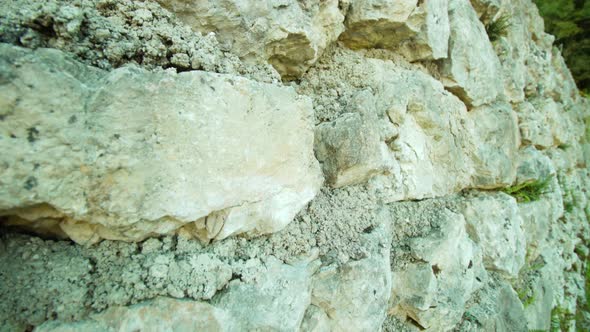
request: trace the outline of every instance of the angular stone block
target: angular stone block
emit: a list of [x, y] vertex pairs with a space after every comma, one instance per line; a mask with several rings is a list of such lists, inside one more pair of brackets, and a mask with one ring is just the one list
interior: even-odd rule
[[[151, 235], [168, 234], [189, 223], [196, 230], [205, 230], [203, 237], [220, 239], [238, 233], [262, 234], [281, 230], [306, 203], [314, 197], [322, 182], [321, 172], [313, 154], [312, 108], [309, 99], [297, 95], [292, 89], [254, 82], [243, 78], [197, 71], [178, 74], [171, 72], [148, 72], [134, 67], [122, 68], [106, 73], [83, 65], [54, 50], [27, 51], [2, 44], [1, 74], [10, 78], [0, 90], [0, 99], [5, 100], [0, 128], [0, 147], [4, 153], [0, 156], [0, 214], [17, 216], [32, 222], [46, 217], [60, 220], [61, 229], [77, 242], [92, 242], [102, 238], [128, 240], [139, 240]], [[48, 206], [34, 214], [26, 211], [41, 205]]]

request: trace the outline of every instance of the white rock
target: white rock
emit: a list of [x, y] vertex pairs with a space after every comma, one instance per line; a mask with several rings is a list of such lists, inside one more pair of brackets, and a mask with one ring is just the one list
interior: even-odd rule
[[510, 277], [517, 277], [520, 270], [524, 264], [525, 258], [526, 240], [522, 226], [524, 222], [520, 216], [518, 206], [514, 198], [501, 192], [493, 193], [480, 192], [466, 198], [462, 203], [461, 213], [464, 215], [470, 237], [481, 246], [483, 254], [483, 261], [486, 269], [499, 271]]
[[312, 107], [309, 99], [298, 96], [292, 89], [263, 84], [237, 77], [196, 71], [179, 74], [168, 72], [151, 73], [135, 68], [117, 69], [107, 74], [80, 64], [53, 50], [27, 51], [3, 44], [0, 54], [9, 61], [22, 63], [19, 67], [11, 67], [6, 74], [15, 78], [0, 91], [1, 98], [10, 102], [14, 110], [0, 125], [2, 135], [0, 163], [2, 167], [0, 182], [5, 190], [0, 191], [0, 212], [5, 215], [15, 214], [15, 209], [46, 204], [52, 208], [49, 214], [19, 215], [31, 221], [47, 217], [63, 217], [62, 230], [78, 242], [90, 242], [99, 238], [138, 240], [154, 234], [171, 233], [183, 225], [196, 221], [199, 227], [207, 226], [207, 237], [220, 239], [238, 233], [262, 234], [281, 230], [306, 203], [314, 197], [322, 182], [319, 166], [313, 155]]
[[200, 302], [165, 298], [155, 298], [157, 299], [126, 307], [113, 307], [101, 313], [92, 315], [87, 319], [73, 323], [56, 321], [49, 321], [36, 328], [35, 331], [46, 332], [56, 331], [67, 332], [83, 331], [98, 332], [108, 331], [109, 332], [160, 331], [164, 330], [171, 331], [186, 332], [198, 330], [205, 331], [235, 331], [239, 326], [238, 322], [227, 312], [204, 302]]
[[468, 0], [449, 0], [449, 18], [451, 30], [449, 46], [449, 58], [442, 61], [441, 70], [446, 88], [458, 96], [469, 106], [478, 106], [492, 102], [501, 97], [503, 90], [503, 85], [500, 62], [487, 36], [485, 29]]
[[474, 134], [476, 142], [477, 150], [474, 155], [475, 172], [474, 176], [473, 185], [478, 188], [494, 188], [507, 186], [514, 181], [516, 174], [516, 159], [520, 142], [520, 137], [518, 129], [518, 124], [516, 115], [508, 104], [496, 104], [491, 106], [484, 106], [473, 110], [469, 112], [469, 116], [474, 125]]
[[203, 1], [195, 0], [156, 0], [164, 7], [175, 13], [187, 24], [197, 31], [204, 33], [214, 32], [219, 41], [245, 61], [269, 61], [284, 79], [294, 79], [303, 74], [319, 57], [327, 46], [338, 38], [343, 29], [344, 17], [339, 9], [337, 0], [329, 0], [320, 2], [288, 0], [268, 1], [242, 0]]
[[551, 330], [551, 321], [552, 315], [554, 286], [544, 273], [542, 273], [534, 278], [531, 283], [532, 294], [531, 295], [531, 302], [527, 305], [524, 306], [524, 312], [527, 322], [527, 326], [529, 330]]
[[299, 331], [322, 332], [331, 332], [330, 324], [330, 320], [327, 315], [323, 310], [316, 306], [312, 304], [307, 309], [302, 323]]
[[[315, 129], [315, 147], [316, 155], [322, 166], [324, 173], [333, 187], [338, 187], [365, 182], [373, 175], [388, 172], [396, 166], [394, 160], [385, 141], [391, 141], [396, 133], [395, 129], [388, 119], [379, 119], [375, 107], [375, 99], [368, 91], [363, 91], [356, 97], [360, 100], [359, 112], [351, 113], [346, 113], [334, 121], [320, 124]], [[383, 137], [384, 128], [388, 128], [389, 134]]]
[[562, 193], [557, 182], [555, 169], [551, 160], [533, 147], [528, 147], [520, 151], [518, 161], [518, 173], [516, 183], [521, 183], [539, 180], [549, 179], [549, 184], [545, 191], [541, 196], [539, 200], [518, 204], [520, 214], [523, 221], [523, 227], [527, 243], [527, 255], [528, 261], [533, 261], [538, 257], [542, 250], [546, 246], [550, 228], [550, 224], [556, 222], [558, 218], [563, 215], [563, 204]]
[[469, 119], [465, 106], [454, 96], [445, 91], [440, 83], [421, 73], [399, 70], [385, 76], [379, 98], [383, 98], [383, 105], [391, 122], [398, 127], [399, 136], [388, 144], [399, 166], [399, 170], [384, 178], [385, 187], [381, 191], [389, 194], [386, 200], [419, 199], [446, 195], [460, 190], [468, 186], [474, 173], [473, 156], [475, 149], [473, 133], [473, 125]]
[[524, 144], [528, 144], [543, 148], [550, 148], [553, 144], [553, 136], [550, 131], [545, 127], [547, 123], [545, 119], [546, 115], [539, 111], [529, 102], [522, 103], [516, 108], [518, 116], [520, 133]]
[[466, 302], [474, 291], [478, 289], [485, 277], [480, 250], [477, 246], [467, 235], [463, 216], [446, 209], [437, 213], [433, 211], [429, 213], [441, 223], [436, 230], [427, 236], [415, 238], [410, 243], [412, 254], [418, 262], [408, 265], [402, 270], [393, 270], [392, 305], [391, 312], [404, 321], [408, 315], [423, 328], [429, 331], [437, 331], [450, 330], [460, 321], [464, 311]]
[[[327, 324], [330, 331], [378, 331], [385, 319], [391, 294], [392, 280], [390, 261], [391, 233], [389, 226], [390, 217], [384, 208], [380, 216], [384, 220], [372, 232], [363, 235], [365, 247], [369, 252], [369, 257], [347, 263], [339, 266], [335, 263], [321, 268], [313, 277], [312, 304], [323, 310], [328, 318]], [[309, 320], [303, 321], [307, 326], [314, 321], [311, 316]]]
[[302, 321], [307, 308], [311, 301], [311, 273], [306, 266], [289, 266], [270, 256], [265, 265], [250, 282], [232, 281], [223, 293], [213, 301], [215, 307], [223, 309], [231, 314], [239, 323], [239, 330], [247, 331], [258, 330], [267, 330], [294, 331], [298, 329]]
[[414, 0], [395, 1], [391, 0], [356, 0], [351, 3], [346, 19], [346, 29], [340, 38], [344, 45], [353, 49], [370, 48], [382, 48], [394, 50], [402, 54], [412, 61], [419, 60], [447, 58], [448, 50], [448, 40], [450, 32], [447, 10], [448, 6], [448, 0], [435, 0], [423, 2], [418, 5], [418, 1]]
[[493, 280], [478, 292], [472, 304], [468, 307], [464, 317], [466, 318], [458, 330], [465, 331], [496, 331], [501, 332], [528, 331], [527, 327], [525, 314], [523, 310], [523, 306], [513, 288], [505, 281], [501, 279], [497, 280]]

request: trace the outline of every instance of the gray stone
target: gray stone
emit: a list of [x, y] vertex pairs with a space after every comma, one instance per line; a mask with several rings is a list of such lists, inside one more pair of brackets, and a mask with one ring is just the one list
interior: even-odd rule
[[526, 241], [523, 229], [523, 221], [520, 216], [518, 206], [514, 198], [502, 192], [492, 193], [480, 192], [467, 197], [462, 202], [461, 212], [465, 218], [469, 235], [482, 249], [484, 266], [488, 269], [502, 272], [509, 277], [517, 277], [520, 270], [524, 264], [525, 258]]
[[[43, 218], [59, 218], [61, 230], [78, 243], [91, 243], [100, 239], [139, 240], [151, 235], [171, 233], [182, 226], [195, 222], [194, 227], [207, 231], [200, 237], [220, 239], [238, 233], [262, 234], [278, 231], [290, 222], [295, 215], [318, 191], [322, 181], [320, 169], [313, 155], [312, 109], [308, 99], [297, 95], [292, 89], [264, 84], [233, 76], [198, 72], [181, 73], [165, 72], [150, 73], [137, 68], [123, 68], [107, 73], [87, 67], [54, 50], [29, 51], [2, 44], [0, 53], [4, 61], [20, 64], [3, 66], [3, 74], [14, 77], [0, 92], [10, 107], [0, 127], [4, 139], [0, 140], [2, 173], [0, 181], [6, 189], [0, 192], [0, 215], [15, 215], [32, 223]], [[27, 213], [22, 208], [35, 208]]]
[[498, 280], [490, 283], [475, 295], [474, 303], [469, 306], [464, 316], [464, 320], [458, 329], [461, 331], [487, 331], [510, 332], [528, 332], [525, 314], [523, 310], [523, 306], [519, 299], [517, 294], [508, 283], [502, 280]]
[[460, 320], [465, 309], [465, 304], [473, 292], [479, 288], [485, 277], [485, 273], [483, 269], [480, 250], [474, 242], [470, 240], [465, 229], [465, 220], [463, 216], [446, 209], [437, 213], [433, 211], [428, 213], [432, 215], [432, 219], [437, 218], [438, 227], [426, 236], [413, 238], [409, 245], [416, 262], [408, 264], [401, 270], [394, 269], [393, 273], [392, 302], [391, 312], [403, 320], [409, 317], [424, 329], [431, 331], [451, 330]]
[[327, 46], [335, 40], [343, 30], [344, 17], [339, 10], [337, 0], [331, 0], [318, 2], [289, 0], [269, 1], [244, 0], [201, 1], [195, 0], [157, 0], [160, 4], [178, 15], [181, 20], [197, 31], [204, 33], [214, 32], [221, 43], [245, 61], [269, 61], [284, 79], [295, 79], [302, 75], [319, 57]]
[[88, 331], [92, 332], [113, 331], [123, 332], [167, 330], [171, 331], [186, 332], [198, 330], [207, 331], [234, 331], [241, 325], [228, 312], [214, 307], [207, 303], [201, 302], [166, 298], [162, 297], [127, 307], [113, 307], [102, 313], [92, 315], [87, 319], [71, 323], [56, 321], [50, 321], [36, 328], [35, 331], [45, 332], [58, 331], [63, 332]]
[[449, 57], [441, 62], [441, 71], [445, 87], [456, 95], [469, 106], [478, 106], [491, 103], [499, 98], [503, 91], [503, 85], [500, 62], [487, 36], [485, 29], [468, 0], [449, 0], [449, 17], [451, 29], [449, 47]]
[[264, 267], [257, 271], [246, 281], [237, 280], [230, 282], [225, 292], [213, 300], [214, 306], [230, 313], [239, 323], [240, 330], [269, 330], [294, 331], [298, 329], [302, 321], [307, 308], [311, 302], [311, 273], [306, 265], [290, 266], [282, 263], [270, 255]]
[[[379, 216], [379, 222], [372, 230], [363, 236], [363, 242], [368, 252], [368, 257], [341, 265], [331, 264], [320, 268], [313, 277], [312, 304], [323, 310], [327, 316], [329, 331], [375, 331], [379, 329], [385, 319], [391, 294], [392, 279], [390, 264], [391, 231], [389, 225], [390, 217], [386, 209], [381, 209]], [[307, 324], [311, 324], [315, 320], [310, 320]]]
[[478, 188], [483, 188], [487, 189], [492, 188], [504, 187], [510, 184], [514, 181], [516, 174], [516, 164], [515, 160], [517, 156], [520, 143], [520, 138], [516, 115], [508, 104], [498, 104], [491, 106], [484, 106], [473, 110], [469, 112], [469, 116], [474, 125], [476, 145], [477, 149], [474, 156], [475, 171], [473, 185]]
[[448, 0], [434, 0], [419, 3], [415, 0], [394, 1], [390, 0], [383, 1], [367, 0], [352, 1], [346, 19], [346, 29], [339, 39], [347, 46], [353, 49], [370, 48], [382, 48], [394, 50], [406, 56], [410, 61], [447, 58], [448, 50], [448, 40], [450, 32], [447, 10], [448, 6]]
[[[355, 113], [346, 113], [334, 121], [320, 124], [315, 130], [315, 147], [316, 155], [321, 164], [327, 179], [333, 187], [338, 187], [365, 182], [374, 175], [391, 171], [394, 166], [394, 160], [385, 141], [391, 141], [396, 133], [392, 123], [385, 119], [380, 120], [375, 109], [375, 98], [366, 91], [362, 91], [356, 99], [361, 99], [360, 111]], [[389, 135], [383, 137], [381, 128], [389, 128]]]

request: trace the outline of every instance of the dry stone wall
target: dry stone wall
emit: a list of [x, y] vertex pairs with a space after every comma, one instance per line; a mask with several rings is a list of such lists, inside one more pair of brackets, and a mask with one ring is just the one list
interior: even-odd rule
[[[559, 51], [531, 0], [401, 0], [283, 0], [261, 1], [127, 0], [21, 1], [0, 1], [0, 331], [134, 331], [138, 330], [207, 331], [513, 331], [590, 329], [584, 285], [590, 254], [589, 214], [590, 102], [579, 93]], [[486, 27], [505, 16], [510, 25], [493, 37]]]

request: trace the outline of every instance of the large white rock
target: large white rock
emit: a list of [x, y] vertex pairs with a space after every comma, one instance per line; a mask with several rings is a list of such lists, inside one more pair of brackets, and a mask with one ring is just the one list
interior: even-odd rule
[[546, 273], [540, 273], [535, 275], [531, 281], [529, 281], [532, 293], [530, 295], [530, 303], [524, 306], [524, 312], [527, 322], [527, 326], [529, 330], [551, 330], [551, 320], [552, 316], [551, 312], [553, 307], [553, 296], [555, 285], [551, 283]]
[[306, 265], [292, 266], [284, 264], [274, 257], [270, 256], [261, 268], [245, 281], [236, 280], [229, 283], [226, 291], [212, 301], [215, 306], [229, 312], [239, 323], [239, 330], [246, 331], [296, 331], [300, 326], [307, 308], [310, 304], [311, 298], [311, 272]]
[[35, 331], [46, 332], [74, 332], [78, 331], [103, 332], [166, 331], [186, 332], [193, 331], [234, 331], [241, 325], [229, 313], [221, 309], [216, 308], [205, 302], [201, 302], [166, 298], [155, 298], [157, 299], [126, 307], [113, 307], [101, 313], [92, 315], [85, 320], [74, 322], [49, 321], [36, 328]]
[[164, 7], [177, 14], [180, 19], [197, 31], [204, 33], [214, 32], [219, 41], [245, 61], [267, 61], [274, 66], [284, 79], [294, 79], [303, 74], [319, 57], [327, 46], [338, 38], [344, 27], [344, 17], [338, 7], [340, 3], [336, 0], [330, 0], [318, 2], [312, 1], [280, 0], [274, 1], [238, 0], [205, 1], [195, 0], [156, 0]]
[[448, 40], [450, 32], [448, 16], [448, 0], [434, 0], [422, 2], [415, 0], [405, 0], [401, 1], [391, 0], [357, 0], [351, 2], [349, 11], [346, 17], [346, 30], [340, 37], [340, 41], [352, 49], [371, 48], [381, 48], [390, 49], [405, 55], [410, 61], [447, 58], [448, 50]]
[[518, 159], [518, 171], [516, 183], [521, 183], [539, 180], [549, 179], [549, 185], [541, 196], [539, 200], [519, 203], [519, 213], [523, 221], [523, 229], [525, 234], [527, 245], [527, 257], [528, 261], [534, 261], [539, 255], [543, 248], [546, 246], [550, 228], [550, 224], [556, 222], [558, 218], [563, 215], [563, 204], [562, 193], [556, 178], [556, 172], [551, 160], [533, 147], [528, 147], [520, 151]]
[[467, 224], [467, 230], [471, 238], [481, 246], [483, 254], [483, 262], [486, 269], [499, 271], [511, 277], [517, 277], [519, 272], [525, 261], [526, 238], [523, 229], [523, 221], [519, 213], [518, 206], [514, 198], [502, 192], [490, 193], [480, 192], [482, 193], [474, 193], [470, 196], [466, 197], [462, 203], [461, 211]]
[[355, 112], [346, 113], [334, 121], [323, 123], [317, 126], [315, 132], [315, 147], [316, 155], [321, 164], [328, 181], [334, 188], [364, 182], [374, 175], [389, 172], [396, 164], [386, 142], [394, 139], [397, 134], [396, 129], [388, 119], [379, 118], [375, 105], [375, 98], [370, 92], [364, 90], [359, 93], [351, 104], [355, 105], [350, 110]]
[[[92, 242], [100, 238], [138, 240], [153, 235], [169, 233], [192, 222], [195, 229], [206, 230], [202, 237], [220, 239], [238, 233], [260, 234], [274, 232], [283, 228], [305, 204], [314, 197], [322, 182], [319, 166], [313, 155], [312, 107], [309, 99], [297, 95], [292, 89], [254, 82], [244, 78], [201, 72], [174, 73], [170, 72], [150, 73], [131, 66], [106, 73], [81, 65], [55, 50], [28, 51], [3, 44], [0, 49], [4, 61], [19, 65], [3, 65], [1, 74], [12, 78], [0, 91], [0, 97], [9, 110], [0, 123], [0, 148], [3, 152], [0, 158], [0, 214], [18, 216], [33, 223], [38, 219], [49, 218], [59, 219], [62, 230], [77, 242]], [[27, 208], [40, 206], [36, 213], [27, 213]]]
[[313, 311], [309, 311], [303, 325], [311, 327], [317, 327], [317, 331], [321, 331], [321, 327], [327, 325], [330, 331], [378, 331], [385, 319], [391, 294], [392, 278], [390, 262], [391, 232], [389, 225], [390, 217], [387, 209], [381, 209], [379, 216], [381, 222], [370, 232], [363, 234], [364, 247], [368, 252], [368, 257], [346, 263], [342, 265], [335, 263], [320, 268], [314, 275], [312, 279], [312, 304], [324, 312], [325, 316]]
[[473, 179], [473, 186], [479, 188], [491, 188], [504, 187], [511, 184], [514, 180], [516, 175], [516, 160], [520, 143], [520, 138], [516, 114], [508, 104], [500, 103], [489, 106], [483, 106], [475, 109], [469, 112], [469, 116], [473, 123], [474, 127], [474, 132], [477, 149], [474, 154], [474, 158], [475, 173]]
[[473, 300], [469, 303], [462, 324], [455, 329], [462, 331], [492, 331], [503, 332], [528, 331], [525, 314], [523, 310], [523, 306], [517, 294], [508, 282], [500, 278], [496, 279], [494, 278], [474, 296]]
[[441, 72], [443, 76], [443, 82], [448, 89], [458, 96], [469, 106], [478, 106], [490, 103], [499, 98], [503, 92], [502, 72], [499, 60], [487, 36], [485, 29], [468, 0], [449, 0], [449, 17], [451, 30], [449, 46], [449, 57], [441, 61]]
[[[320, 123], [316, 128], [315, 152], [330, 183], [335, 187], [368, 181], [371, 187], [387, 202], [411, 199], [420, 199], [448, 195], [469, 187], [496, 188], [505, 186], [513, 182], [516, 168], [514, 161], [520, 142], [515, 114], [508, 103], [496, 103], [475, 108], [469, 113], [461, 100], [444, 89], [442, 84], [425, 73], [409, 70], [388, 61], [360, 58], [349, 50], [335, 55], [336, 68], [326, 68], [342, 74], [342, 90], [351, 89], [343, 113], [331, 121]], [[307, 84], [323, 84], [324, 80], [313, 76]], [[356, 76], [363, 77], [362, 81], [357, 81]], [[324, 87], [316, 86], [321, 92]], [[331, 94], [320, 101], [330, 98]]]
[[523, 143], [527, 145], [533, 145], [540, 148], [550, 148], [554, 142], [551, 130], [547, 130], [546, 114], [539, 111], [529, 102], [520, 103], [516, 109], [518, 116], [519, 124], [519, 128]]
[[393, 282], [391, 303], [392, 307], [390, 312], [405, 321], [408, 316], [427, 331], [444, 331], [452, 329], [461, 319], [465, 308], [465, 304], [473, 292], [477, 290], [486, 277], [482, 262], [481, 252], [477, 245], [469, 238], [465, 228], [465, 220], [462, 215], [445, 208], [441, 211], [431, 211], [425, 210], [421, 212], [430, 220], [438, 226], [427, 236], [412, 238], [409, 243], [412, 256], [416, 261], [399, 269], [394, 266], [392, 277]]

